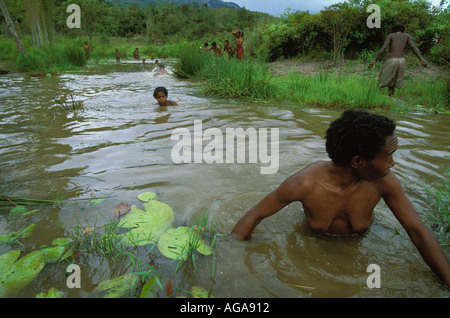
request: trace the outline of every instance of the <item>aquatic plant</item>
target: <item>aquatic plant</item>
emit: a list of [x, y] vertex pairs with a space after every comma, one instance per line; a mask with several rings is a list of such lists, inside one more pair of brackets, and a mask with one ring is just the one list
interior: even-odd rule
[[0, 194], [0, 207], [3, 206], [14, 206], [23, 205], [44, 204], [54, 204], [58, 202], [56, 200], [36, 199], [32, 198], [20, 197], [9, 196], [4, 194]]
[[85, 53], [82, 47], [80, 46], [74, 45], [73, 43], [69, 45], [66, 45], [63, 49], [63, 53], [67, 61], [71, 63], [71, 64], [75, 66], [83, 67], [85, 66], [87, 62], [87, 58]]
[[19, 250], [14, 250], [1, 255], [0, 256], [0, 297], [8, 297], [12, 296], [24, 288], [33, 281], [35, 277], [39, 274], [47, 263], [54, 263], [69, 257], [75, 252], [71, 240], [64, 238], [60, 238], [52, 241], [52, 245], [48, 246], [43, 246], [38, 249], [27, 254], [19, 258], [23, 253]]
[[0, 297], [10, 297], [25, 287], [39, 274], [45, 265], [45, 259], [43, 254], [39, 251], [32, 252], [18, 259], [22, 252], [18, 250], [14, 250], [7, 253], [0, 255]]
[[79, 101], [75, 101], [73, 94], [72, 93], [68, 96], [70, 96], [70, 100], [71, 101], [67, 102], [67, 97], [66, 97], [59, 99], [53, 98], [54, 101], [58, 106], [61, 110], [68, 112], [72, 111], [75, 112], [82, 110], [82, 103]]
[[98, 293], [104, 291], [106, 291], [104, 298], [119, 298], [129, 293], [135, 289], [137, 285], [139, 278], [136, 274], [126, 274], [121, 276], [120, 276], [104, 281], [100, 282], [95, 289], [94, 292]]
[[[103, 297], [119, 297], [137, 290], [141, 287], [140, 298], [156, 297], [158, 290], [164, 290], [162, 283], [162, 275], [151, 265], [142, 258], [142, 247], [150, 247], [150, 250], [146, 252], [145, 257], [149, 256], [152, 251], [159, 251], [161, 255], [176, 262], [172, 277], [167, 281], [167, 286], [170, 285], [168, 297], [172, 295], [172, 284], [177, 273], [188, 264], [191, 264], [197, 273], [195, 252], [205, 255], [211, 255], [217, 234], [214, 229], [213, 220], [209, 220], [209, 216], [205, 211], [199, 216], [194, 218], [192, 226], [179, 226], [173, 229], [174, 213], [170, 206], [156, 199], [156, 194], [152, 192], [142, 192], [137, 197], [142, 203], [143, 209], [133, 206], [125, 206], [125, 216], [121, 217], [120, 213], [114, 212], [115, 219], [109, 221], [102, 215], [107, 222], [100, 226], [87, 226], [82, 233], [78, 232], [84, 227], [77, 226], [78, 233], [72, 234], [77, 249], [83, 252], [94, 252], [106, 257], [128, 257], [132, 267], [132, 272], [110, 279], [107, 283], [99, 285], [95, 292], [110, 290]], [[210, 266], [210, 274], [211, 282], [209, 290], [205, 295], [211, 295], [214, 273], [214, 266]], [[136, 280], [131, 287], [129, 280], [121, 276], [132, 274]], [[211, 245], [206, 242], [206, 232], [210, 233]], [[126, 203], [120, 203], [117, 207], [122, 208]], [[173, 285], [173, 289], [184, 290]]]
[[149, 244], [156, 243], [161, 235], [167, 231], [172, 225], [174, 218], [173, 210], [166, 204], [155, 200], [151, 200], [148, 202], [144, 203], [144, 211], [133, 206], [130, 211], [117, 225], [120, 228], [126, 228], [131, 230], [123, 234], [118, 235], [119, 240], [122, 244], [130, 246], [148, 245]]
[[20, 231], [10, 232], [6, 234], [0, 236], [0, 243], [9, 243], [21, 238], [25, 238], [30, 236], [32, 233], [36, 225], [32, 224]]
[[439, 235], [440, 239], [442, 245], [448, 245], [450, 237], [450, 167], [438, 182], [430, 185], [424, 185], [427, 196], [428, 204], [428, 210], [426, 213], [427, 218], [435, 232]]

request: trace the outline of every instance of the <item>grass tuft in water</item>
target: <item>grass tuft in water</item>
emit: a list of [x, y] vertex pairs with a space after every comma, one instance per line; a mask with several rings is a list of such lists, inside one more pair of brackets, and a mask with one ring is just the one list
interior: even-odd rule
[[430, 222], [433, 229], [438, 235], [440, 237], [441, 245], [449, 245], [450, 237], [450, 169], [449, 167], [444, 175], [437, 183], [430, 185], [425, 185], [425, 189], [428, 201], [428, 210], [426, 214], [428, 221]]

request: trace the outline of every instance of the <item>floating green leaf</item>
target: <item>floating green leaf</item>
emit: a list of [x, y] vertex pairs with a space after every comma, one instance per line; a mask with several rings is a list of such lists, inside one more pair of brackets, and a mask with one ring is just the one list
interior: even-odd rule
[[35, 224], [31, 224], [31, 225], [21, 231], [13, 232], [0, 236], [0, 243], [3, 242], [11, 242], [17, 239], [21, 238], [25, 238], [31, 235], [36, 225]]
[[145, 283], [141, 290], [140, 297], [141, 298], [154, 298], [156, 297], [157, 289], [158, 285], [160, 285], [159, 281], [159, 277], [155, 276], [153, 276]]
[[133, 286], [135, 289], [138, 285], [134, 283], [138, 281], [138, 276], [134, 274], [127, 274], [102, 282], [98, 284], [94, 291], [95, 292], [107, 291], [103, 298], [119, 298], [127, 294], [133, 290]]
[[36, 295], [36, 298], [62, 298], [64, 297], [64, 293], [53, 287], [51, 287], [48, 291], [48, 292], [43, 291]]
[[105, 200], [105, 198], [97, 198], [99, 199], [94, 199], [87, 202], [86, 205], [87, 206], [93, 206], [99, 204]]
[[208, 291], [203, 288], [199, 286], [192, 286], [191, 291], [191, 292], [195, 299], [196, 298], [215, 298], [211, 295], [208, 296]]
[[21, 251], [15, 250], [10, 252], [0, 255], [0, 297], [9, 297], [27, 286], [39, 273], [45, 265], [45, 258], [41, 251], [36, 251], [28, 254], [18, 260], [17, 260]]
[[44, 254], [46, 262], [51, 263], [57, 262], [59, 260], [63, 260], [71, 256], [75, 251], [75, 247], [71, 245], [72, 241], [68, 238], [58, 238], [52, 241], [52, 246], [42, 249], [42, 253]]
[[158, 243], [158, 247], [161, 253], [165, 256], [172, 259], [178, 259], [185, 260], [189, 257], [191, 250], [196, 250], [202, 254], [207, 255], [212, 254], [212, 250], [204, 241], [197, 232], [193, 228], [189, 228], [184, 226], [181, 226], [176, 228], [172, 228], [166, 231], [159, 239]]
[[27, 212], [27, 208], [26, 207], [22, 205], [18, 205], [18, 206], [13, 207], [15, 208], [10, 209], [9, 214], [15, 216], [22, 214], [26, 212]]
[[140, 194], [136, 197], [141, 201], [146, 202], [148, 202], [154, 199], [157, 195], [155, 193], [151, 192], [145, 192]]
[[159, 238], [165, 231], [171, 227], [174, 219], [174, 212], [167, 204], [154, 200], [152, 200], [144, 204], [145, 211], [134, 207], [131, 208], [129, 213], [118, 223], [118, 227], [127, 228], [134, 228], [126, 233], [119, 235], [121, 242], [126, 245], [145, 245], [157, 242]]

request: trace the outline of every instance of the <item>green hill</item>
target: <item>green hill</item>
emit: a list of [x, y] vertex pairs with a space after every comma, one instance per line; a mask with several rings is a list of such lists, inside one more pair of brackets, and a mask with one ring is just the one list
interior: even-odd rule
[[167, 1], [161, 0], [106, 0], [109, 2], [120, 5], [128, 5], [135, 4], [141, 7], [145, 7], [152, 4], [158, 4], [162, 2], [172, 3], [179, 5], [186, 4], [191, 5], [196, 1], [200, 6], [206, 4], [207, 4], [209, 8], [219, 8], [221, 7], [241, 10], [240, 6], [232, 2], [227, 2], [220, 0], [165, 0]]

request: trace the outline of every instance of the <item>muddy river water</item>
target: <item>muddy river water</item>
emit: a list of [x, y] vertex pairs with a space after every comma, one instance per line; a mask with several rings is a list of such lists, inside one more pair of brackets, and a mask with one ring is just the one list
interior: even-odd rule
[[[287, 177], [315, 160], [328, 159], [325, 150], [324, 133], [330, 122], [339, 116], [339, 111], [285, 107], [271, 107], [270, 103], [218, 99], [202, 96], [198, 91], [198, 84], [166, 75], [155, 77], [154, 65], [124, 63], [99, 66], [79, 72], [51, 77], [34, 78], [17, 74], [0, 76], [0, 148], [1, 192], [14, 196], [48, 199], [62, 198], [64, 204], [44, 206], [27, 218], [10, 218], [5, 210], [0, 213], [0, 234], [20, 230], [32, 223], [37, 224], [33, 234], [19, 243], [0, 244], [0, 254], [16, 249], [31, 250], [60, 237], [69, 237], [76, 227], [88, 224], [103, 224], [119, 202], [139, 205], [138, 194], [147, 191], [156, 192], [158, 200], [171, 206], [175, 214], [174, 226], [192, 225], [193, 216], [208, 212], [218, 233], [213, 256], [196, 255], [196, 263], [185, 266], [173, 278], [175, 294], [187, 296], [184, 291], [195, 285], [208, 289], [213, 276], [212, 294], [217, 297], [448, 297], [449, 293], [424, 262], [402, 228], [382, 201], [376, 208], [376, 222], [365, 235], [345, 238], [316, 235], [307, 227], [300, 203], [294, 203], [260, 224], [249, 241], [239, 241], [227, 236], [234, 224], [245, 212], [276, 187]], [[411, 114], [387, 114], [397, 122], [399, 147], [394, 157], [396, 164], [393, 170], [399, 177], [408, 196], [424, 221], [427, 203], [424, 185], [436, 182], [450, 163], [450, 116], [415, 113]], [[101, 281], [133, 271], [128, 258], [116, 258], [85, 252], [70, 260], [48, 266], [25, 288], [15, 296], [33, 297], [42, 290], [55, 287], [64, 292], [66, 297], [96, 297], [92, 289]], [[248, 147], [248, 157], [242, 162], [227, 162], [225, 135], [227, 128], [253, 128], [260, 133], [267, 129], [266, 161], [249, 159], [251, 151], [262, 151], [262, 144], [255, 148]], [[180, 146], [180, 139], [173, 137], [174, 132], [191, 132], [193, 146], [203, 147], [210, 142], [195, 135], [195, 127], [205, 133], [210, 127], [224, 135], [223, 148], [217, 148], [215, 154], [224, 158], [213, 163], [201, 155], [194, 160], [197, 149], [191, 148], [192, 161], [177, 163], [174, 147]], [[163, 285], [174, 272], [175, 263], [153, 250], [140, 256], [162, 275]], [[65, 271], [68, 263], [77, 263], [81, 269], [81, 288], [70, 289], [66, 286]], [[169, 99], [176, 101], [180, 106], [158, 107], [151, 93], [159, 85], [169, 89]], [[366, 284], [369, 264], [377, 264], [380, 269], [380, 288], [369, 288]], [[268, 159], [272, 137], [277, 128], [279, 156]], [[69, 107], [74, 102], [78, 109], [63, 109], [62, 99]], [[262, 173], [262, 168], [271, 166], [275, 173]], [[106, 198], [96, 204], [86, 204], [97, 198]], [[443, 246], [444, 253], [450, 255], [448, 247]]]

